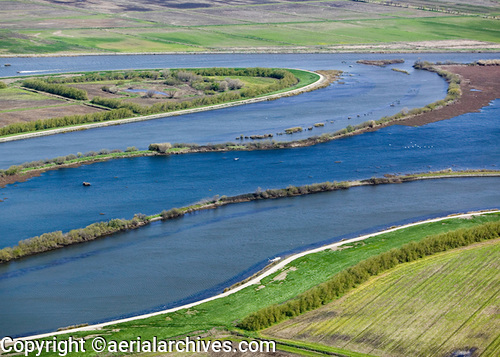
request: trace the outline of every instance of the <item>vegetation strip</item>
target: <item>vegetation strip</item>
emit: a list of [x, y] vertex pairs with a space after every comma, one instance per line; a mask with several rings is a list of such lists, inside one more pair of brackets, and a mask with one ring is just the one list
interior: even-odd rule
[[490, 222], [480, 226], [467, 229], [462, 229], [428, 237], [418, 242], [413, 242], [403, 245], [400, 249], [395, 249], [367, 259], [334, 276], [326, 282], [301, 294], [297, 298], [290, 300], [283, 304], [270, 306], [252, 314], [241, 321], [238, 326], [246, 330], [260, 330], [290, 318], [318, 308], [342, 296], [347, 292], [359, 286], [370, 278], [404, 263], [412, 262], [421, 258], [479, 242], [500, 237], [500, 222]]
[[215, 197], [190, 206], [165, 210], [158, 214], [149, 216], [137, 213], [131, 220], [113, 219], [107, 222], [100, 222], [94, 223], [84, 228], [75, 229], [65, 233], [58, 231], [47, 233], [20, 241], [17, 246], [0, 249], [0, 264], [30, 256], [101, 238], [123, 230], [135, 229], [148, 224], [152, 221], [173, 219], [181, 217], [186, 214], [205, 209], [211, 209], [230, 204], [266, 199], [284, 198], [345, 189], [361, 186], [410, 182], [423, 179], [449, 178], [483, 176], [500, 176], [500, 171], [489, 171], [485, 170], [475, 171], [454, 172], [450, 170], [400, 176], [392, 176], [380, 178], [374, 178], [358, 181], [326, 182], [300, 186], [289, 186], [283, 189], [270, 189], [264, 190], [258, 189], [256, 192], [227, 197], [227, 196]]
[[[490, 222], [498, 222], [500, 218], [499, 211], [487, 213], [476, 212], [427, 220], [335, 243], [308, 251], [296, 254], [283, 260], [260, 276], [232, 290], [204, 300], [171, 309], [125, 319], [87, 326], [79, 327], [71, 331], [61, 331], [19, 338], [19, 340], [41, 339], [59, 335], [69, 335], [78, 338], [86, 338], [87, 335], [96, 333], [108, 339], [127, 339], [127, 336], [135, 336], [137, 328], [141, 331], [141, 336], [145, 339], [154, 336], [166, 338], [188, 334], [197, 335], [204, 330], [209, 330], [217, 326], [223, 326], [230, 329], [234, 328], [234, 321], [246, 311], [256, 311], [259, 305], [267, 306], [270, 302], [293, 297], [289, 291], [279, 292], [275, 289], [300, 289], [301, 285], [296, 286], [297, 279], [276, 282], [272, 279], [273, 275], [293, 262], [295, 267], [308, 261], [306, 270], [312, 269], [317, 273], [313, 276], [301, 277], [297, 276], [298, 279], [306, 279], [308, 283], [315, 281], [322, 282], [324, 276], [328, 276], [328, 271], [339, 271], [380, 252], [385, 252], [406, 242], [417, 241], [430, 232], [445, 232], [461, 227], [471, 227]], [[364, 242], [355, 250], [337, 249], [342, 246], [348, 247], [359, 243]], [[257, 284], [266, 284], [266, 289], [249, 288]], [[300, 270], [289, 273], [296, 277]]]
[[[305, 70], [285, 69], [250, 68], [239, 69], [223, 68], [214, 68], [210, 69], [200, 69], [178, 70], [174, 72], [177, 78], [186, 71], [188, 80], [200, 80], [192, 77], [211, 76], [236, 76], [241, 75], [268, 76], [277, 80], [275, 84], [259, 88], [243, 88], [237, 93], [232, 91], [218, 94], [213, 89], [210, 97], [197, 98], [190, 101], [183, 101], [176, 103], [156, 103], [149, 107], [112, 98], [94, 97], [90, 103], [95, 106], [108, 109], [108, 111], [82, 115], [72, 115], [58, 118], [44, 119], [31, 122], [16, 123], [0, 128], [0, 142], [9, 141], [105, 126], [134, 122], [198, 112], [277, 99], [281, 97], [295, 95], [327, 86], [331, 80], [335, 80], [340, 72], [333, 79], [324, 75]], [[87, 92], [66, 86], [60, 83], [80, 83], [78, 79], [85, 82], [86, 75], [68, 78], [48, 77], [44, 82], [41, 78], [24, 80], [24, 86], [80, 100], [86, 100]], [[106, 75], [88, 77], [88, 81], [95, 81], [107, 79]], [[171, 74], [165, 81], [169, 82]], [[221, 83], [216, 83], [219, 89]]]
[[380, 356], [394, 355], [401, 356], [450, 356], [459, 351], [474, 353], [478, 356], [499, 355], [494, 353], [495, 348], [488, 349], [498, 337], [498, 316], [490, 313], [497, 307], [500, 284], [498, 270], [498, 258], [500, 254], [500, 239], [493, 239], [440, 253], [405, 264], [401, 264], [375, 277], [350, 292], [326, 305], [303, 315], [278, 324], [264, 331], [266, 337], [272, 339], [276, 337], [304, 341], [313, 341], [317, 344], [345, 348], [360, 352], [368, 352]]

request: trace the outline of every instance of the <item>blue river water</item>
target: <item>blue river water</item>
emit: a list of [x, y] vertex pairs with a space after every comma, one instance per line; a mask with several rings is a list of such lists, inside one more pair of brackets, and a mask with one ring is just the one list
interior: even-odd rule
[[[470, 62], [480, 59], [497, 58], [497, 53], [449, 53], [444, 54], [396, 54], [392, 55], [370, 54], [232, 55], [165, 55], [57, 57], [51, 58], [6, 58], [4, 63], [11, 63], [10, 67], [0, 66], [0, 77], [19, 75], [16, 71], [29, 71], [22, 75], [96, 70], [138, 68], [220, 67], [241, 67], [250, 66], [300, 68], [313, 70], [324, 69], [337, 69], [345, 72], [342, 81], [327, 88], [294, 97], [239, 107], [111, 127], [102, 128], [0, 144], [0, 168], [6, 168], [13, 164], [100, 149], [124, 149], [130, 145], [143, 149], [153, 142], [213, 143], [231, 141], [242, 135], [276, 133], [293, 126], [307, 127], [322, 121], [325, 126], [298, 134], [275, 136], [274, 140], [291, 140], [338, 130], [347, 126], [393, 114], [405, 108], [421, 107], [436, 100], [444, 98], [446, 91], [446, 83], [436, 75], [423, 71], [416, 71], [411, 67], [416, 60]], [[404, 58], [405, 63], [382, 68], [357, 64], [357, 59]], [[411, 75], [391, 71], [393, 67], [407, 70]]]
[[9, 264], [0, 267], [0, 335], [21, 335], [53, 330], [59, 327], [82, 323], [90, 323], [163, 309], [198, 300], [218, 293], [267, 264], [268, 259], [394, 225], [473, 209], [498, 207], [500, 178], [468, 178], [464, 179], [448, 179], [358, 188], [293, 198], [244, 203], [196, 213], [177, 220], [154, 223], [138, 230], [119, 234], [87, 244], [74, 246]]
[[[145, 150], [152, 142], [211, 143], [236, 141], [236, 137], [272, 133], [276, 141], [293, 140], [334, 131], [369, 120], [375, 120], [387, 115], [391, 115], [405, 108], [421, 107], [445, 96], [447, 86], [444, 80], [432, 73], [426, 71], [409, 69], [412, 73], [410, 76], [384, 68], [356, 64], [350, 72], [345, 74], [340, 82], [325, 88], [300, 95], [248, 105], [128, 124], [4, 143], [0, 143], [0, 168], [29, 161], [94, 150], [107, 149], [124, 149], [131, 145]], [[275, 135], [285, 129], [293, 126], [310, 127], [314, 129], [292, 135]], [[314, 123], [324, 123], [325, 127], [314, 127]]]
[[[74, 324], [100, 321], [152, 311], [213, 295], [262, 267], [270, 258], [393, 225], [451, 213], [499, 206], [500, 178], [449, 179], [360, 188], [295, 198], [238, 204], [119, 234], [90, 243], [71, 247], [0, 266], [0, 335], [25, 335]], [[234, 195], [264, 189], [331, 181], [363, 179], [390, 173], [407, 173], [433, 170], [498, 168], [500, 164], [500, 99], [478, 112], [419, 127], [392, 126], [378, 131], [310, 147], [284, 150], [197, 154], [178, 156], [123, 159], [49, 172], [24, 182], [0, 188], [0, 247], [12, 246], [20, 240], [49, 231], [79, 228], [97, 221], [115, 218], [131, 218], [134, 213], [154, 214], [164, 209], [186, 205], [216, 195]], [[343, 54], [339, 55], [270, 55], [116, 56], [4, 59], [12, 67], [0, 67], [0, 77], [15, 75], [17, 71], [39, 71], [62, 72], [109, 69], [226, 66], [257, 66], [345, 70], [344, 84], [335, 84], [324, 89], [280, 100], [203, 113], [0, 144], [0, 168], [37, 159], [104, 148], [146, 147], [150, 142], [224, 142], [242, 134], [260, 134], [279, 131], [291, 126], [308, 126], [317, 122], [326, 122], [324, 129], [315, 129], [292, 138], [332, 131], [408, 108], [421, 106], [445, 96], [446, 83], [434, 74], [411, 70], [414, 60], [470, 62], [482, 58], [497, 58], [499, 54], [405, 54], [401, 55]], [[355, 60], [404, 57], [406, 63], [395, 66], [412, 72], [409, 76], [391, 70], [356, 64]], [[91, 181], [92, 187], [82, 187], [82, 181]]]
[[[94, 222], [114, 218], [131, 218], [135, 213], [154, 214], [169, 208], [184, 206], [215, 195], [233, 195], [255, 191], [259, 187], [263, 189], [308, 184], [316, 182], [362, 179], [389, 173], [407, 173], [446, 169], [471, 169], [494, 168], [500, 166], [500, 147], [498, 139], [500, 135], [500, 99], [478, 113], [472, 113], [420, 127], [393, 126], [377, 131], [309, 147], [283, 150], [193, 154], [165, 157], [149, 157], [113, 160], [80, 167], [47, 172], [36, 178], [0, 189], [0, 215], [2, 219], [2, 232], [0, 247], [11, 246], [20, 240], [54, 230], [67, 230], [83, 227]], [[83, 181], [91, 181], [92, 187], [81, 186]]]

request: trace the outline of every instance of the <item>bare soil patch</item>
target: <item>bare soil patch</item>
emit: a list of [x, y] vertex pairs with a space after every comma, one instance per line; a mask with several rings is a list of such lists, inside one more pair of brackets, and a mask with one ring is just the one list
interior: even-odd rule
[[64, 106], [51, 107], [26, 110], [2, 113], [0, 116], [0, 127], [3, 126], [18, 122], [24, 122], [35, 121], [39, 119], [44, 119], [60, 117], [77, 114], [85, 114], [97, 112], [103, 110], [85, 105], [62, 105]]
[[[0, 99], [0, 107], [2, 111], [19, 109], [32, 108], [44, 106], [59, 105], [64, 103], [63, 101], [54, 99], [40, 100], [35, 100], [37, 101], [32, 100], [14, 99], [10, 99], [6, 100]], [[0, 117], [4, 115], [0, 113]]]
[[440, 109], [418, 115], [410, 118], [395, 122], [392, 124], [414, 126], [419, 126], [438, 121], [452, 118], [466, 113], [475, 112], [479, 112], [481, 108], [487, 106], [491, 101], [500, 97], [500, 66], [479, 66], [457, 65], [439, 66], [443, 69], [460, 75], [462, 78], [461, 84], [462, 94], [461, 98], [456, 102]]

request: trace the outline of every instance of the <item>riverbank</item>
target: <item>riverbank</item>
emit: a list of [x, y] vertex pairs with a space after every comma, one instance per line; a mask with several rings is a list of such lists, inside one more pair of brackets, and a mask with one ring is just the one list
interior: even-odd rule
[[500, 81], [497, 79], [500, 78], [500, 66], [460, 65], [441, 65], [437, 67], [446, 71], [459, 75], [461, 78], [460, 86], [462, 93], [461, 97], [451, 105], [445, 106], [437, 110], [406, 118], [400, 120], [391, 124], [414, 126], [419, 126], [438, 121], [449, 119], [464, 114], [472, 112], [478, 112], [482, 108], [486, 106], [493, 100], [500, 98]]
[[106, 121], [72, 126], [33, 132], [22, 134], [16, 134], [0, 137], [0, 143], [37, 137], [77, 131], [109, 126], [155, 119], [188, 114], [237, 106], [265, 101], [274, 100], [284, 97], [292, 96], [322, 88], [337, 80], [340, 73], [339, 71], [336, 76], [326, 75], [316, 72], [305, 70], [291, 69], [294, 70], [312, 74], [318, 78], [311, 83], [300, 84], [300, 82], [289, 90], [281, 90], [276, 93], [264, 95], [253, 98], [240, 100], [218, 104], [199, 107], [156, 114], [120, 119]]
[[[404, 234], [403, 240], [394, 237], [395, 232], [418, 227], [420, 238], [430, 234], [431, 225], [439, 222], [432, 227], [439, 232], [451, 229], [456, 226], [438, 223], [444, 220], [448, 222], [456, 222], [466, 226], [483, 217], [490, 217], [500, 211], [478, 211], [464, 214], [456, 214], [413, 223], [398, 227], [393, 227], [389, 229], [334, 243], [310, 250], [298, 253], [281, 260], [263, 273], [256, 276], [242, 285], [220, 294], [200, 301], [169, 309], [124, 319], [49, 333], [19, 338], [17, 340], [30, 340], [70, 334], [73, 336], [84, 337], [91, 331], [98, 334], [105, 334], [107, 338], [119, 338], [117, 333], [122, 334], [126, 331], [133, 333], [138, 333], [139, 329], [144, 333], [162, 334], [157, 338], [164, 338], [183, 335], [194, 330], [199, 331], [207, 330], [218, 324], [222, 326], [232, 323], [236, 317], [231, 315], [235, 312], [231, 310], [228, 322], [220, 321], [221, 308], [232, 310], [236, 309], [245, 311], [239, 313], [240, 317], [248, 314], [249, 308], [244, 303], [256, 305], [254, 295], [273, 294], [273, 301], [267, 301], [266, 306], [280, 300], [276, 290], [278, 288], [286, 290], [287, 294], [280, 299], [290, 298], [297, 295], [298, 286], [294, 286], [295, 280], [291, 278], [283, 281], [272, 279], [272, 275], [303, 257], [309, 256], [307, 269], [319, 268], [318, 264], [322, 260], [321, 255], [315, 258], [311, 254], [318, 253], [322, 255], [341, 254], [361, 254], [365, 259], [374, 254], [378, 254], [380, 250], [385, 251], [415, 239], [414, 232], [410, 234]], [[377, 238], [377, 250], [373, 250], [368, 241], [355, 249], [343, 249], [338, 247], [353, 244], [371, 238]], [[166, 317], [162, 316], [155, 319], [141, 321], [140, 325], [127, 325], [117, 326], [117, 324], [151, 318], [166, 314], [173, 314]], [[190, 322], [186, 328], [179, 330], [179, 326], [186, 326], [179, 321], [184, 315], [179, 310], [187, 310], [186, 316]], [[212, 301], [196, 313], [189, 309]], [[246, 289], [246, 288], [262, 284], [266, 284], [265, 289]], [[303, 272], [288, 269], [288, 275], [303, 274]], [[314, 281], [313, 286], [321, 282], [321, 278], [308, 277]], [[230, 301], [220, 299], [233, 295]], [[357, 252], [367, 250], [368, 255]], [[212, 318], [213, 313], [217, 314], [218, 318]], [[168, 322], [175, 320], [174, 326]], [[331, 264], [336, 260], [328, 259]], [[234, 294], [245, 289], [241, 294]], [[206, 319], [211, 321], [207, 326]], [[142, 335], [144, 340], [148, 336]], [[290, 289], [295, 292], [288, 293]], [[355, 258], [352, 263], [357, 263]], [[206, 323], [201, 323], [200, 318]], [[225, 310], [222, 314], [226, 314]]]
[[[294, 141], [278, 142], [270, 140], [258, 140], [248, 143], [231, 143], [207, 145], [178, 144], [164, 152], [143, 151], [135, 153], [129, 153], [127, 157], [133, 157], [153, 155], [176, 155], [194, 153], [236, 151], [267, 150], [293, 148], [311, 146], [316, 144], [373, 131], [395, 124], [416, 126], [451, 118], [471, 111], [475, 111], [487, 105], [492, 100], [500, 97], [500, 84], [495, 80], [500, 73], [500, 66], [468, 65], [451, 65], [447, 66], [436, 66], [436, 70], [442, 71], [442, 75], [455, 76], [460, 82], [460, 90], [457, 95], [455, 79], [449, 85], [447, 98], [430, 104], [425, 107], [411, 110], [407, 113], [401, 112], [388, 118], [362, 123], [353, 127], [349, 126], [334, 133], [326, 133], [321, 135]], [[10, 175], [0, 175], [0, 187], [13, 183], [22, 181], [38, 175], [44, 171], [67, 167], [78, 167], [81, 163], [67, 162], [53, 166], [49, 168], [32, 168], [25, 170], [20, 174]], [[115, 157], [100, 156], [102, 157], [88, 159], [85, 164], [111, 159]], [[318, 71], [326, 77], [325, 84], [332, 80], [326, 72]], [[416, 112], [421, 114], [411, 114]]]
[[182, 217], [187, 214], [202, 210], [213, 209], [231, 204], [270, 199], [301, 196], [318, 193], [342, 190], [362, 186], [388, 184], [398, 184], [420, 180], [447, 178], [480, 177], [500, 177], [500, 171], [488, 170], [453, 171], [451, 169], [442, 171], [412, 174], [399, 176], [393, 175], [387, 175], [383, 177], [352, 181], [315, 183], [302, 186], [290, 186], [286, 188], [261, 190], [251, 193], [242, 194], [235, 196], [220, 196], [191, 205], [179, 208], [171, 208], [160, 213], [148, 216], [137, 214], [130, 220], [113, 219], [106, 222], [96, 222], [84, 228], [74, 229], [66, 233], [59, 231], [45, 233], [22, 241], [16, 246], [0, 249], [0, 264], [1, 264], [73, 245], [88, 242], [108, 236], [121, 231], [136, 229], [158, 220], [165, 221]]

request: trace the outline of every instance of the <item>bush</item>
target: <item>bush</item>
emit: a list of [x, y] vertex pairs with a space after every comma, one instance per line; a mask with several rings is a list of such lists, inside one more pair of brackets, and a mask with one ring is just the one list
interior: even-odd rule
[[3, 83], [5, 82], [0, 81], [0, 89], [2, 89], [7, 88], [7, 84]]
[[84, 228], [73, 230], [64, 234], [60, 231], [42, 234], [42, 235], [20, 241], [17, 246], [4, 248], [0, 250], [0, 264], [8, 261], [60, 248], [69, 245], [86, 241], [94, 240], [101, 237], [120, 231], [128, 229], [133, 229], [145, 224], [149, 223], [149, 219], [143, 215], [138, 214], [134, 216], [131, 220], [115, 219], [105, 222], [94, 223]]
[[48, 83], [42, 80], [38, 79], [28, 79], [23, 82], [23, 86], [37, 90], [46, 92], [77, 100], [88, 100], [87, 91], [59, 84]]
[[21, 168], [20, 166], [12, 165], [14, 166], [10, 166], [6, 171], [5, 169], [4, 174], [9, 176], [18, 174], [21, 170]]
[[153, 151], [155, 151], [161, 153], [165, 153], [173, 146], [169, 143], [154, 143], [149, 145], [148, 150]]

